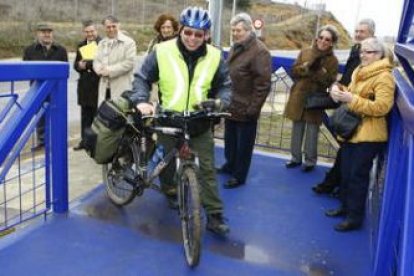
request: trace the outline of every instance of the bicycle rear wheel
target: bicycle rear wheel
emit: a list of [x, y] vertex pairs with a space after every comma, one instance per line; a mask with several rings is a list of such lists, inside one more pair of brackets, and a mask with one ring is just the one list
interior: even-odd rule
[[201, 238], [201, 227], [200, 204], [200, 198], [198, 180], [194, 168], [190, 167], [184, 167], [179, 178], [180, 182], [178, 186], [178, 197], [180, 209], [180, 215], [182, 230], [183, 244], [187, 263], [190, 267], [194, 267], [198, 265], [200, 256]]
[[108, 196], [113, 203], [119, 206], [125, 205], [131, 202], [134, 198], [136, 194], [136, 187], [137, 183], [135, 183], [137, 174], [136, 169], [138, 168], [139, 160], [139, 149], [137, 145], [129, 139], [123, 139], [120, 144], [118, 150], [110, 164], [103, 165], [103, 178]]

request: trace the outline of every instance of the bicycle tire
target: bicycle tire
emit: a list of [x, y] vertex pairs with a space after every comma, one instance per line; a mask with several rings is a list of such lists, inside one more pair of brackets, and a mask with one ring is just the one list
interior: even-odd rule
[[178, 186], [178, 198], [182, 231], [184, 251], [187, 263], [190, 267], [194, 267], [198, 265], [200, 257], [201, 245], [201, 232], [200, 197], [198, 180], [194, 168], [190, 166], [185, 166], [181, 172], [179, 178], [180, 182]]
[[111, 163], [103, 165], [103, 177], [106, 188], [106, 191], [109, 198], [116, 206], [123, 206], [129, 204], [134, 198], [136, 194], [135, 184], [131, 181], [125, 180], [125, 174], [128, 170], [135, 175], [135, 171], [138, 167], [139, 161], [139, 148], [135, 143], [130, 141], [130, 139], [123, 139], [120, 144], [117, 151]]

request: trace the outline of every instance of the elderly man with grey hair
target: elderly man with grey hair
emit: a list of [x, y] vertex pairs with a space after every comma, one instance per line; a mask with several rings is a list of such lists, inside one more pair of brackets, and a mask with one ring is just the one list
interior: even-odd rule
[[225, 120], [225, 163], [222, 167], [218, 169], [218, 173], [225, 173], [232, 176], [225, 185], [224, 183], [224, 188], [230, 189], [245, 184], [251, 161], [256, 134], [257, 126], [257, 122], [263, 105], [271, 87], [271, 74], [272, 70], [270, 53], [266, 47], [256, 36], [252, 29], [252, 21], [250, 16], [245, 13], [239, 13], [231, 19], [231, 32], [234, 44], [230, 50], [228, 60], [232, 85], [232, 100], [230, 104], [229, 110], [232, 116]]

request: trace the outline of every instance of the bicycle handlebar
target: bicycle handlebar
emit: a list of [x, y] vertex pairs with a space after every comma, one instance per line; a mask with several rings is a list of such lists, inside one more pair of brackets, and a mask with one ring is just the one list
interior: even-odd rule
[[219, 118], [226, 118], [231, 116], [231, 114], [227, 112], [217, 112], [201, 110], [197, 111], [188, 111], [180, 112], [168, 110], [162, 110], [154, 114], [144, 115], [140, 116], [143, 120], [150, 119], [182, 119], [190, 121], [190, 120], [206, 118], [212, 118], [210, 119]]

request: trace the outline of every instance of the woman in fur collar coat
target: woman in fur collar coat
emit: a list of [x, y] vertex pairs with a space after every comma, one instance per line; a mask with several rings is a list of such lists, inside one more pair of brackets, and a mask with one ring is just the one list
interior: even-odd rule
[[302, 165], [302, 145], [305, 134], [304, 149], [305, 152], [303, 172], [307, 172], [312, 171], [317, 161], [317, 144], [320, 124], [322, 123], [323, 110], [307, 110], [304, 108], [306, 96], [311, 93], [315, 93], [327, 90], [336, 79], [338, 67], [338, 61], [333, 52], [333, 47], [337, 41], [338, 37], [335, 27], [327, 25], [321, 28], [312, 46], [301, 51], [292, 68], [291, 75], [294, 81], [285, 110], [284, 116], [293, 121], [291, 141], [291, 153], [292, 157], [290, 161], [286, 163], [286, 168], [294, 168]]

